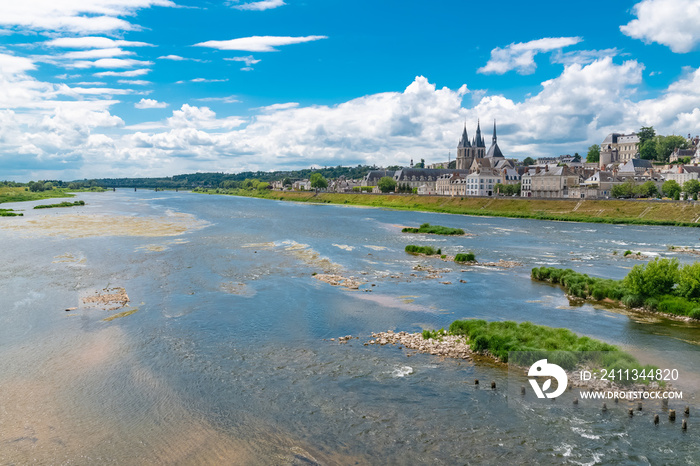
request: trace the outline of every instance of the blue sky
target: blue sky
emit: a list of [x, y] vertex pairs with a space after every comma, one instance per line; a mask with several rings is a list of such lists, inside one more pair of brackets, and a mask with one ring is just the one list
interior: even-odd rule
[[700, 0], [593, 1], [573, 3], [547, 1], [529, 2], [274, 0], [203, 1], [183, 0], [27, 0], [0, 4], [0, 179], [76, 179], [85, 177], [162, 176], [199, 171], [277, 170], [341, 164], [406, 165], [411, 159], [437, 163], [453, 156], [465, 119], [471, 137], [479, 117], [488, 136], [495, 118], [499, 126], [499, 145], [506, 155], [519, 158], [582, 152], [614, 130], [628, 132], [650, 124], [663, 134], [700, 134]]

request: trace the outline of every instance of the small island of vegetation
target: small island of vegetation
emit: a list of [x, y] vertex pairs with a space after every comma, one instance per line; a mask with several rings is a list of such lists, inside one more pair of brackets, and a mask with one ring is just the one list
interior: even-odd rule
[[18, 213], [16, 212], [12, 209], [0, 209], [0, 216], [10, 217], [17, 216], [23, 216], [23, 213]]
[[410, 254], [417, 255], [421, 254], [428, 255], [442, 255], [441, 248], [435, 249], [430, 246], [407, 245], [405, 248], [405, 251]]
[[464, 253], [456, 254], [454, 258], [454, 262], [460, 263], [467, 262], [476, 262], [475, 255], [474, 253], [470, 252], [468, 253]]
[[582, 274], [569, 269], [562, 269], [551, 267], [533, 268], [531, 274], [532, 279], [561, 285], [569, 295], [579, 298], [599, 301], [606, 300], [620, 303], [629, 308], [640, 308], [672, 315], [700, 319], [700, 262], [682, 266], [677, 259], [662, 259], [658, 258], [645, 265], [641, 264], [635, 265], [625, 278], [621, 280], [605, 279]]
[[437, 225], [431, 225], [428, 223], [423, 223], [419, 228], [407, 227], [402, 229], [402, 233], [421, 233], [443, 235], [463, 235], [465, 234], [464, 230], [457, 228], [446, 227]]
[[58, 208], [65, 207], [80, 206], [84, 206], [85, 202], [81, 200], [80, 201], [70, 202], [65, 201], [57, 204], [39, 205], [35, 206], [34, 209]]

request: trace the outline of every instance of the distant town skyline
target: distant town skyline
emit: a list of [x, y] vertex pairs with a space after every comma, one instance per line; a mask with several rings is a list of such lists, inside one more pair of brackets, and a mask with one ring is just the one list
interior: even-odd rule
[[494, 118], [498, 123], [498, 143], [505, 157], [533, 158], [585, 151], [612, 132], [626, 133], [651, 125], [661, 134], [700, 135], [700, 0], [653, 0], [564, 4], [552, 1], [483, 3], [448, 1], [431, 4], [416, 1], [256, 0], [203, 1], [187, 0], [29, 0], [0, 4], [0, 179], [17, 180], [168, 176], [181, 173], [300, 169], [312, 166], [358, 165], [408, 165], [411, 159], [432, 163], [455, 159], [465, 120], [471, 134], [478, 118], [487, 137]]

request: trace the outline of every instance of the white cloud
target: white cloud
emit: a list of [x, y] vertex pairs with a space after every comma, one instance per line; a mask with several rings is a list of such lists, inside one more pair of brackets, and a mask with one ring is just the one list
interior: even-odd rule
[[126, 77], [135, 77], [144, 75], [150, 72], [150, 69], [135, 69], [137, 70], [120, 71], [122, 72], [110, 71], [100, 72], [94, 73], [94, 76], [101, 77], [111, 76]]
[[129, 55], [133, 55], [135, 53], [128, 51], [126, 51], [120, 48], [101, 48], [99, 49], [95, 49], [80, 51], [69, 52], [61, 55], [55, 58], [68, 59], [76, 59], [78, 60], [100, 58], [109, 58]]
[[620, 51], [616, 48], [608, 48], [610, 49], [596, 50], [582, 50], [566, 52], [559, 50], [551, 56], [552, 63], [559, 63], [567, 66], [573, 64], [580, 64], [582, 65], [591, 63], [594, 61], [607, 57], [614, 57], [619, 55]]
[[624, 34], [633, 38], [640, 39], [647, 43], [655, 42], [670, 47], [673, 52], [680, 53], [686, 53], [696, 48], [700, 40], [700, 30], [698, 26], [700, 22], [700, 2], [696, 0], [644, 0], [633, 7], [633, 11], [637, 18], [619, 28]]
[[199, 98], [195, 100], [197, 100], [203, 102], [211, 102], [234, 103], [238, 103], [241, 101], [237, 99], [235, 95], [230, 95], [232, 96], [220, 97], [215, 97]]
[[152, 84], [152, 82], [144, 80], [131, 80], [119, 79], [117, 82], [121, 84], [144, 86]]
[[96, 68], [130, 68], [138, 66], [148, 66], [153, 65], [153, 62], [130, 59], [104, 58], [93, 61], [78, 61], [66, 64], [66, 67], [83, 69], [95, 67]]
[[111, 49], [121, 47], [135, 47], [154, 46], [150, 43], [121, 40], [116, 40], [104, 37], [94, 36], [85, 36], [83, 37], [66, 37], [58, 38], [45, 42], [45, 45], [53, 47], [65, 48], [88, 49], [98, 48]]
[[492, 50], [490, 59], [485, 66], [478, 69], [477, 72], [485, 74], [503, 74], [514, 69], [520, 74], [532, 74], [536, 68], [534, 57], [537, 53], [550, 51], [577, 44], [583, 40], [579, 37], [559, 37], [557, 38], [545, 38], [522, 43], [512, 43], [504, 48], [496, 48]]
[[285, 2], [282, 0], [263, 0], [235, 5], [232, 7], [242, 10], [248, 10], [261, 11], [269, 9], [273, 9], [285, 5]]
[[26, 30], [63, 31], [85, 34], [132, 30], [137, 27], [119, 17], [132, 15], [139, 9], [160, 6], [171, 7], [175, 4], [168, 0], [93, 0], [89, 1], [79, 0], [23, 0], [21, 1], [6, 1], [2, 4], [0, 16], [0, 26], [12, 27]]
[[195, 78], [187, 81], [183, 80], [181, 80], [176, 82], [176, 84], [182, 84], [186, 82], [201, 83], [208, 83], [223, 82], [227, 82], [229, 78], [215, 79], [199, 78]]
[[255, 108], [263, 112], [272, 112], [280, 110], [284, 110], [298, 107], [300, 103], [294, 102], [290, 102], [286, 103], [282, 103], [274, 104], [267, 106]]
[[267, 52], [278, 51], [275, 47], [293, 44], [304, 43], [328, 38], [327, 36], [313, 35], [302, 37], [276, 36], [254, 36], [235, 39], [222, 41], [213, 40], [194, 44], [194, 46], [207, 47], [222, 50], [232, 50], [254, 52]]
[[158, 57], [158, 59], [162, 59], [176, 61], [182, 61], [186, 60], [186, 58], [176, 55], [171, 54], [171, 55], [162, 56]]
[[255, 59], [252, 55], [248, 55], [250, 56], [224, 58], [224, 60], [231, 61], [244, 62], [246, 66], [247, 67], [251, 67], [250, 66], [258, 63], [262, 60], [258, 59]]
[[140, 101], [134, 104], [135, 108], [140, 109], [145, 109], [164, 108], [168, 106], [168, 104], [164, 102], [160, 102], [156, 100], [143, 98]]

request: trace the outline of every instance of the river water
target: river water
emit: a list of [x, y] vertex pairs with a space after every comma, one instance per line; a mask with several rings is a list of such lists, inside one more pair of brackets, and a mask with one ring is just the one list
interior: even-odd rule
[[[2, 206], [25, 210], [25, 217], [0, 218], [3, 258], [0, 279], [0, 464], [454, 464], [458, 463], [621, 464], [700, 464], [695, 388], [700, 377], [700, 325], [569, 303], [561, 289], [529, 280], [530, 268], [542, 265], [569, 267], [594, 275], [620, 279], [639, 260], [621, 257], [625, 249], [688, 261], [694, 258], [672, 253], [666, 245], [700, 247], [700, 230], [665, 227], [604, 225], [461, 216], [328, 205], [314, 205], [203, 194], [122, 190], [115, 192], [79, 194], [86, 207], [30, 210], [45, 201]], [[630, 419], [624, 402], [603, 413], [597, 401], [575, 405], [563, 399], [544, 406], [506, 400], [507, 370], [495, 364], [450, 360], [389, 346], [363, 345], [373, 331], [445, 328], [457, 318], [527, 321], [571, 330], [624, 347], [644, 362], [681, 369], [684, 401], [671, 401], [671, 408], [692, 407], [686, 433], [652, 402]], [[525, 264], [514, 269], [466, 268], [436, 259], [412, 257], [402, 251], [407, 244], [431, 244], [447, 254], [472, 250], [480, 261], [514, 260]], [[128, 308], [110, 311], [85, 305], [84, 297], [123, 287], [130, 299]], [[426, 223], [462, 228], [475, 236], [447, 237], [402, 234], [400, 228]], [[367, 282], [356, 291], [330, 285], [313, 276], [329, 270]], [[440, 279], [413, 268], [419, 264], [440, 269]], [[109, 321], [105, 317], [136, 308], [133, 314]], [[652, 425], [653, 413], [662, 413], [660, 426]], [[339, 345], [338, 336], [360, 337]], [[490, 380], [497, 381], [497, 391], [484, 388]]]

